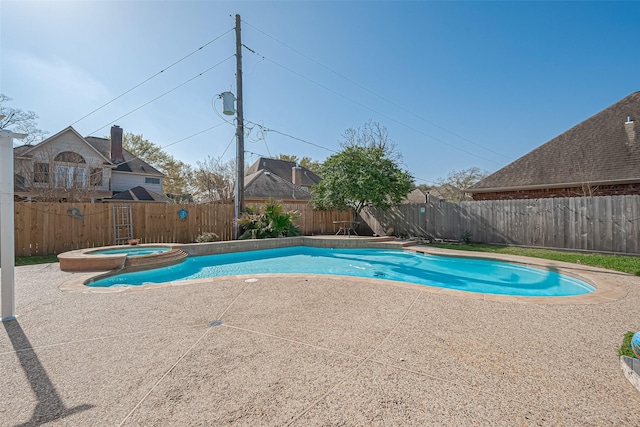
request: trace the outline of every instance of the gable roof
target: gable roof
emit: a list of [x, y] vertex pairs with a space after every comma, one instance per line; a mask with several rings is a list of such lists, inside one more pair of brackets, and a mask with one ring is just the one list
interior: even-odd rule
[[[115, 163], [115, 171], [164, 176], [164, 174], [148, 163], [138, 158], [124, 148], [122, 149], [124, 160], [124, 162], [120, 163]], [[111, 139], [89, 136], [84, 139], [93, 147], [102, 154], [107, 157], [111, 157]]]
[[419, 188], [415, 188], [408, 194], [402, 202], [404, 204], [420, 204], [427, 203], [428, 199], [428, 194]]
[[593, 184], [612, 184], [632, 182], [640, 182], [640, 92], [635, 92], [556, 137], [482, 180], [467, 190], [471, 193], [578, 186], [586, 183]]
[[115, 163], [111, 161], [111, 142], [109, 139], [90, 136], [83, 137], [71, 126], [70, 126], [50, 137], [35, 145], [23, 145], [14, 148], [14, 156], [21, 157], [29, 156], [33, 150], [42, 148], [45, 145], [50, 143], [65, 133], [70, 132], [74, 134], [79, 139], [85, 143], [101, 157], [103, 158], [104, 162], [109, 165], [115, 165], [115, 171], [151, 175], [164, 176], [164, 174], [148, 163], [138, 158], [127, 150], [123, 148], [124, 163]]
[[74, 134], [77, 138], [86, 144], [92, 149], [100, 156], [104, 159], [105, 163], [112, 164], [110, 160], [110, 156], [108, 153], [106, 154], [98, 150], [76, 131], [71, 125], [67, 127], [54, 135], [49, 137], [37, 144], [33, 145], [25, 145], [14, 148], [14, 156], [29, 156], [32, 151], [39, 149], [53, 141], [65, 133], [70, 132]]
[[245, 186], [244, 197], [248, 199], [257, 198], [269, 198], [289, 200], [310, 200], [312, 196], [310, 192], [304, 190], [300, 187], [266, 170], [262, 169], [254, 173], [245, 176]]
[[[261, 170], [264, 170], [276, 175], [290, 183], [292, 182], [292, 168], [296, 166], [295, 162], [276, 159], [265, 158], [261, 157], [249, 167], [245, 175], [246, 176], [253, 174]], [[321, 178], [316, 174], [307, 168], [301, 167], [302, 171], [302, 182], [297, 185], [310, 187], [320, 182]]]

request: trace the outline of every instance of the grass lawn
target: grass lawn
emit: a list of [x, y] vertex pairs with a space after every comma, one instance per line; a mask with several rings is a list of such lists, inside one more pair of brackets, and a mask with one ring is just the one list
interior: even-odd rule
[[631, 344], [632, 338], [634, 334], [635, 333], [630, 331], [625, 334], [623, 338], [623, 342], [618, 352], [619, 356], [625, 356], [633, 358], [636, 358], [635, 354], [632, 349]]
[[448, 244], [430, 244], [429, 246], [448, 249], [468, 251], [490, 252], [504, 254], [517, 255], [561, 261], [599, 267], [623, 272], [640, 276], [640, 257], [596, 254], [590, 254], [539, 249], [504, 246], [477, 244]]
[[58, 259], [56, 255], [42, 255], [40, 256], [36, 256], [16, 257], [15, 265], [18, 266], [31, 265], [36, 264], [51, 263], [58, 262]]

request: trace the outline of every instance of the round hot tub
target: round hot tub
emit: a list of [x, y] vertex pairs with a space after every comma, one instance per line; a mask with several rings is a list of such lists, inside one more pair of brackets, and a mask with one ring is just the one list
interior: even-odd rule
[[125, 246], [127, 247], [117, 248], [101, 249], [89, 252], [85, 252], [85, 254], [92, 255], [125, 255], [128, 257], [134, 257], [152, 255], [163, 253], [171, 250], [171, 247], [165, 246]]
[[167, 245], [150, 244], [145, 245], [111, 246], [98, 248], [75, 250], [58, 255], [61, 271], [90, 271], [125, 270], [132, 271], [166, 266], [181, 262], [186, 258], [187, 254], [178, 248]]

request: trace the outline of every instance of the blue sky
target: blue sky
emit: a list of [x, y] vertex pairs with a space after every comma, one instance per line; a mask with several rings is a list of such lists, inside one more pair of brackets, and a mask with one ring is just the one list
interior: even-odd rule
[[[361, 126], [370, 119], [385, 126], [418, 183], [434, 181], [450, 172], [477, 166], [491, 173], [640, 88], [640, 57], [635, 46], [640, 38], [640, 2], [358, 2], [76, 1], [4, 1], [0, 3], [1, 35], [0, 91], [14, 99], [10, 105], [38, 113], [40, 127], [52, 135], [72, 124], [82, 135], [106, 136], [112, 123], [155, 142], [176, 158], [194, 165], [208, 156], [220, 157], [234, 137], [234, 127], [219, 116], [222, 106], [217, 94], [230, 90], [236, 93], [234, 15], [242, 15], [242, 42], [255, 52], [243, 49], [245, 119], [299, 139], [254, 127], [246, 142], [246, 163], [251, 164], [260, 155], [294, 154], [321, 160], [333, 153], [298, 139], [337, 151], [344, 129]], [[79, 119], [206, 44], [204, 48], [88, 117]], [[232, 144], [223, 157], [231, 159], [236, 153]], [[171, 90], [170, 93], [136, 111], [131, 111]], [[176, 142], [217, 125], [213, 130]]]

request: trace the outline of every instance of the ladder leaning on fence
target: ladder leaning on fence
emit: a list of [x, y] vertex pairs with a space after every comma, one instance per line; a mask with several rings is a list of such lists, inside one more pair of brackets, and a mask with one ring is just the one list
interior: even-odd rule
[[130, 206], [113, 206], [113, 215], [114, 245], [126, 243], [133, 238], [132, 221], [132, 211]]

